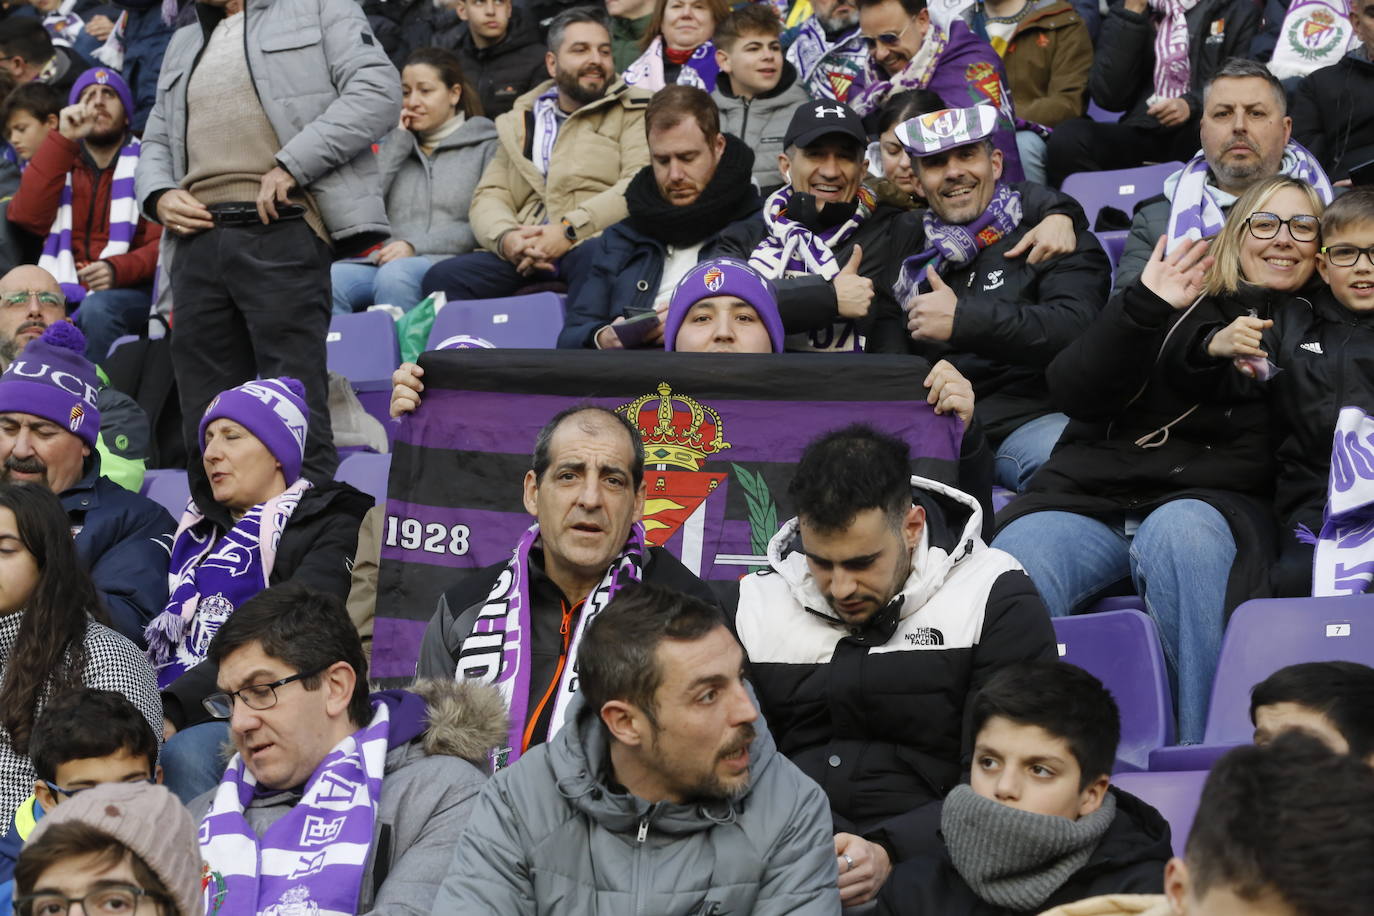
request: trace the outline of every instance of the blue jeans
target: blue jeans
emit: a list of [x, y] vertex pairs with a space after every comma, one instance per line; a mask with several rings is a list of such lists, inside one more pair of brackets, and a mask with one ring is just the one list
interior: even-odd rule
[[193, 799], [215, 787], [221, 779], [229, 758], [223, 751], [230, 738], [228, 723], [223, 721], [209, 721], [180, 731], [164, 744], [159, 761], [164, 771], [164, 785], [185, 804], [189, 804]]
[[1026, 180], [1040, 184], [1046, 184], [1047, 176], [1045, 161], [1047, 146], [1047, 141], [1034, 131], [1028, 130], [1020, 130], [1015, 133], [1019, 156]]
[[369, 264], [338, 262], [331, 265], [332, 314], [350, 314], [376, 304], [389, 304], [408, 311], [424, 298], [421, 286], [423, 278], [433, 264], [426, 257], [410, 257], [393, 260], [380, 267]]
[[140, 333], [146, 329], [151, 307], [151, 298], [148, 290], [136, 288], [111, 289], [88, 293], [81, 302], [77, 322], [87, 341], [86, 357], [93, 363], [103, 362], [113, 342], [121, 336]]
[[1048, 459], [1061, 434], [1068, 423], [1068, 417], [1061, 413], [1053, 413], [1028, 421], [1017, 428], [1002, 441], [996, 452], [994, 462], [994, 482], [1005, 489], [1018, 493], [1022, 491], [1032, 476]]
[[1062, 511], [1039, 512], [1016, 519], [999, 533], [992, 544], [1016, 557], [1035, 584], [1052, 616], [1066, 616], [1080, 609], [1087, 600], [1129, 575], [1157, 626], [1178, 707], [1180, 743], [1199, 743], [1203, 737], [1213, 678], [1220, 651], [1225, 622], [1224, 597], [1237, 547], [1227, 522], [1215, 508], [1200, 500], [1182, 499], [1168, 502], [1148, 514], [1131, 534], [1124, 517], [1109, 524], [1090, 517]]

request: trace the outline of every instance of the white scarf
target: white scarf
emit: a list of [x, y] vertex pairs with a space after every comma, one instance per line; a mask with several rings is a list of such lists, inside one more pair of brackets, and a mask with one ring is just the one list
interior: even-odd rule
[[558, 93], [555, 86], [536, 98], [533, 108], [534, 126], [531, 154], [533, 164], [541, 174], [547, 176], [553, 150], [562, 120], [558, 116]]

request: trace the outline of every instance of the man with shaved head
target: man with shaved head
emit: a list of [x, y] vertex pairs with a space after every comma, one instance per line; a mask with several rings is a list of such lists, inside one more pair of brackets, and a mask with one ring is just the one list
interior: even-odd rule
[[35, 481], [56, 492], [69, 516], [79, 556], [86, 564], [116, 629], [141, 646], [144, 626], [166, 603], [169, 553], [162, 541], [176, 529], [169, 515], [158, 504], [124, 488], [101, 473], [104, 446], [112, 441], [111, 463], [120, 462], [119, 445], [129, 445], [131, 419], [142, 424], [142, 443], [147, 443], [147, 422], [140, 409], [125, 395], [98, 383], [95, 367], [83, 358], [84, 339], [73, 326], [66, 335], [52, 326], [66, 323], [65, 298], [55, 278], [42, 268], [22, 265], [0, 278], [0, 464], [0, 483]]

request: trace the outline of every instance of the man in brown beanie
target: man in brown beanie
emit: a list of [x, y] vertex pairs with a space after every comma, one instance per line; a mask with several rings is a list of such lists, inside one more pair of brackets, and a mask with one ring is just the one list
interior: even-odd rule
[[160, 785], [111, 783], [80, 792], [39, 821], [20, 856], [15, 871], [15, 910], [22, 915], [68, 911], [71, 904], [80, 901], [83, 913], [125, 913], [134, 916], [204, 916], [207, 899], [217, 904], [215, 876], [209, 874], [209, 884], [202, 890], [204, 869], [191, 816], [170, 791]]

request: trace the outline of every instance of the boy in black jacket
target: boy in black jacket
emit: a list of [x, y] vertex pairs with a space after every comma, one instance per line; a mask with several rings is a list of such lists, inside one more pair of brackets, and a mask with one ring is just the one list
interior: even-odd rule
[[873, 839], [890, 847], [898, 864], [879, 899], [880, 914], [939, 913], [943, 916], [1000, 916], [1036, 912], [1091, 896], [1112, 893], [1159, 893], [1163, 887], [1163, 869], [1171, 854], [1169, 826], [1151, 806], [1109, 785], [1119, 734], [1119, 713], [1112, 697], [1094, 676], [1062, 661], [1014, 663], [993, 676], [973, 701], [971, 717], [975, 737], [969, 783], [954, 788], [944, 801], [916, 810], [900, 832], [892, 829]]

